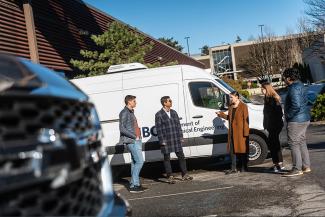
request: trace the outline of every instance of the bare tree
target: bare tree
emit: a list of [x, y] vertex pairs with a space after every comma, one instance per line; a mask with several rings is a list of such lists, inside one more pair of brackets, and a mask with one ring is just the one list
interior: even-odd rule
[[277, 37], [270, 31], [266, 33], [264, 38], [260, 38], [256, 41], [249, 47], [249, 51], [247, 56], [242, 60], [243, 64], [242, 63], [241, 67], [247, 70], [252, 76], [256, 76], [260, 79], [271, 78], [274, 74], [278, 74], [282, 72], [285, 68], [291, 67], [295, 64], [303, 64], [303, 51], [312, 44], [312, 37], [308, 34], [289, 34], [285, 36], [281, 37]]
[[279, 62], [279, 57], [280, 51], [277, 44], [275, 35], [270, 31], [268, 31], [263, 38], [261, 37], [252, 44], [249, 48], [248, 55], [242, 60], [243, 64], [240, 67], [244, 68], [253, 76], [259, 77], [261, 79], [266, 77], [270, 77], [274, 74], [278, 73], [280, 69], [281, 65]]

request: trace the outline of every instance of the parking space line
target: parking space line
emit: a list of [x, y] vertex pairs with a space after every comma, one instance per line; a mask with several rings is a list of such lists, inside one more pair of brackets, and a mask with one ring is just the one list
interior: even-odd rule
[[140, 200], [149, 199], [159, 198], [166, 197], [182, 195], [188, 194], [199, 193], [211, 191], [222, 190], [233, 188], [235, 186], [227, 186], [229, 187], [216, 188], [208, 189], [197, 191], [184, 192], [180, 193], [170, 194], [155, 196], [145, 197], [138, 198], [128, 199], [128, 201]]

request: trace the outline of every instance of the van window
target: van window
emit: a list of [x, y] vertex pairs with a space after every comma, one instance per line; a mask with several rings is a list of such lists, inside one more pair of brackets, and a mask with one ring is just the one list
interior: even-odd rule
[[213, 109], [221, 109], [223, 105], [223, 97], [224, 93], [216, 86], [212, 83], [208, 82], [191, 82], [189, 85], [190, 91], [194, 105], [201, 107]]
[[[222, 80], [220, 79], [216, 79], [216, 81], [227, 89], [231, 92], [235, 91], [235, 89], [234, 89], [228, 84]], [[240, 99], [245, 103], [253, 103], [248, 99], [246, 98], [241, 95], [240, 94]]]

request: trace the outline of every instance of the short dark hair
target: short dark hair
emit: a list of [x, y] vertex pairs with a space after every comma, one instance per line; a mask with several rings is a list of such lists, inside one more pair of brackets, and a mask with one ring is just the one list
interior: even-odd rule
[[288, 78], [292, 81], [295, 81], [300, 79], [300, 74], [298, 69], [294, 68], [288, 68], [286, 69], [285, 69], [283, 73], [282, 74], [282, 75], [284, 79]]
[[124, 99], [125, 105], [128, 105], [128, 102], [135, 99], [137, 97], [132, 95], [128, 95], [126, 96], [125, 97], [125, 101]]
[[169, 98], [170, 100], [170, 97], [168, 96], [165, 96], [161, 97], [160, 101], [162, 105], [163, 107], [165, 102], [166, 103]]
[[239, 99], [240, 95], [237, 91], [233, 91], [229, 94], [235, 96], [237, 96]]

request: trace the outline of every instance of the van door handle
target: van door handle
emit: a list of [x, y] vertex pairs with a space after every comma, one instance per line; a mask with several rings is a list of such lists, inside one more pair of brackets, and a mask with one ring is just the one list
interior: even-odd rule
[[202, 118], [203, 118], [203, 115], [197, 115], [195, 116], [191, 117], [193, 118], [197, 118], [195, 119]]

